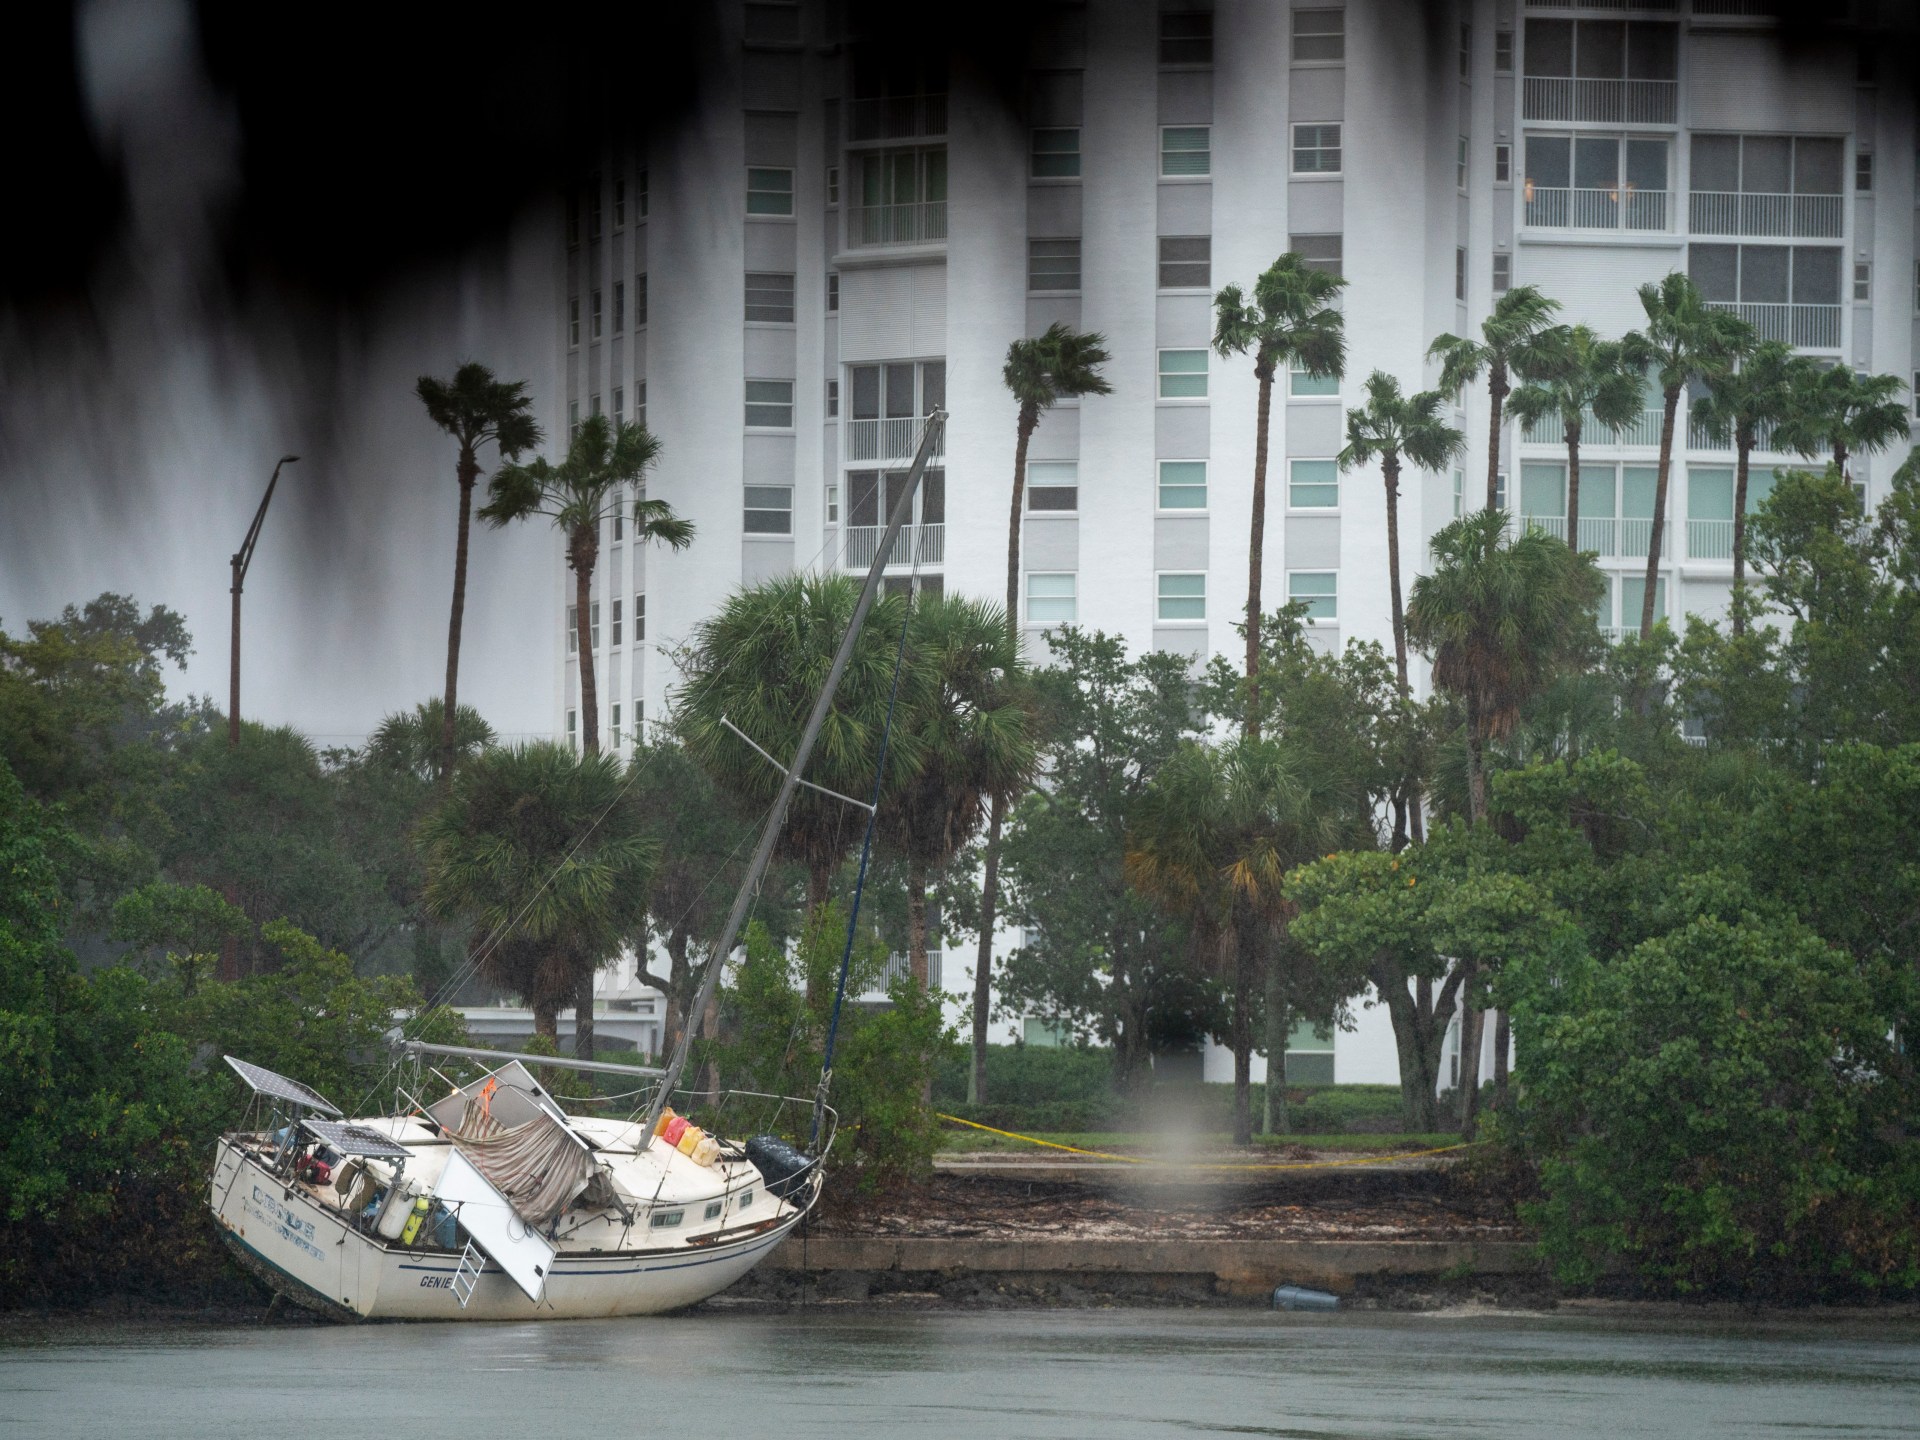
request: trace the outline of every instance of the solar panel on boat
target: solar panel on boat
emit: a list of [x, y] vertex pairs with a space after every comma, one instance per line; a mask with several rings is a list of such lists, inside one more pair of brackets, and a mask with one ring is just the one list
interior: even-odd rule
[[411, 1153], [403, 1146], [370, 1127], [343, 1121], [331, 1121], [308, 1118], [301, 1121], [301, 1128], [342, 1154], [370, 1158], [403, 1160], [411, 1158]]
[[317, 1092], [304, 1084], [261, 1067], [228, 1055], [225, 1060], [247, 1085], [256, 1092], [335, 1116], [339, 1116], [343, 1113]]

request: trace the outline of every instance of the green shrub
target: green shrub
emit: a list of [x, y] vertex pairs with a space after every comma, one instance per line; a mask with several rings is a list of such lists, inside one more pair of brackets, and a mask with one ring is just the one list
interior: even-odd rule
[[[1100, 1105], [1111, 1097], [1112, 1052], [1105, 1048], [1074, 1046], [1055, 1047], [1014, 1044], [987, 1047], [987, 1089], [991, 1105], [1021, 1107], [1067, 1103]], [[944, 1049], [935, 1073], [933, 1096], [936, 1106], [950, 1110], [965, 1103], [971, 1066], [971, 1048], [955, 1044]]]

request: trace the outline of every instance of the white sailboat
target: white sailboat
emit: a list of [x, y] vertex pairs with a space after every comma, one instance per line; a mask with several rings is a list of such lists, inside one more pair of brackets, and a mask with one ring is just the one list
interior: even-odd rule
[[[397, 1085], [398, 1114], [352, 1118], [300, 1081], [229, 1056], [226, 1061], [252, 1092], [248, 1122], [219, 1138], [209, 1199], [220, 1234], [241, 1262], [284, 1298], [336, 1320], [519, 1320], [654, 1314], [684, 1308], [720, 1292], [772, 1252], [818, 1202], [836, 1120], [825, 1099], [831, 1075], [831, 1037], [817, 1095], [803, 1099], [732, 1092], [699, 1098], [708, 1126], [736, 1125], [744, 1140], [714, 1135], [668, 1108], [686, 1064], [694, 1027], [688, 1024], [665, 1070], [403, 1041], [400, 1056], [414, 1065], [413, 1085]], [[928, 416], [922, 441], [837, 652], [688, 1013], [704, 1014], [732, 950], [804, 770], [946, 417], [938, 409]], [[525, 1062], [658, 1079], [645, 1113], [616, 1120], [568, 1113]], [[421, 1100], [421, 1067], [435, 1054], [490, 1061], [484, 1073], [430, 1102]]]

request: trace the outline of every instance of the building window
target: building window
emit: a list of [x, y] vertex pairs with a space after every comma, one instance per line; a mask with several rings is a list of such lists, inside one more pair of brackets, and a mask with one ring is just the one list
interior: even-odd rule
[[602, 292], [596, 289], [590, 294], [590, 337], [595, 340], [602, 338], [603, 313]]
[[626, 185], [624, 177], [616, 177], [612, 183], [613, 228], [617, 231], [625, 227], [626, 220]]
[[795, 276], [789, 273], [750, 272], [745, 275], [745, 319], [750, 322], [771, 323], [793, 323], [795, 307]]
[[1523, 118], [1568, 122], [1671, 124], [1676, 120], [1678, 25], [1649, 21], [1526, 19], [1526, 25], [1526, 61], [1522, 97]]
[[588, 237], [596, 241], [600, 238], [602, 226], [602, 196], [600, 178], [596, 173], [588, 182]]
[[1294, 63], [1330, 63], [1344, 61], [1344, 10], [1337, 8], [1295, 9], [1292, 19], [1292, 58]]
[[647, 170], [643, 169], [638, 173], [637, 186], [637, 216], [641, 219], [647, 218], [649, 214], [649, 175]]
[[610, 704], [610, 736], [612, 745], [616, 750], [623, 744], [622, 718], [622, 702], [615, 701]]
[[1853, 269], [1853, 299], [1857, 302], [1864, 302], [1870, 299], [1871, 264], [1867, 262], [1855, 262]]
[[570, 439], [577, 436], [580, 426], [579, 403], [573, 400], [569, 405], [569, 435]]
[[1033, 178], [1071, 178], [1081, 176], [1080, 132], [1078, 128], [1044, 128], [1031, 131], [1030, 173]]
[[1511, 290], [1511, 254], [1503, 252], [1495, 252], [1492, 257], [1492, 289], [1495, 294], [1502, 294]]
[[1208, 351], [1204, 349], [1189, 350], [1162, 350], [1158, 352], [1158, 394], [1160, 399], [1182, 399], [1203, 398], [1207, 396]]
[[1798, 347], [1837, 348], [1841, 342], [1842, 251], [1836, 247], [1815, 245], [1717, 244], [1694, 242], [1688, 247], [1688, 273], [1709, 303], [1736, 310], [1758, 329], [1761, 339], [1777, 339]]
[[747, 172], [747, 215], [788, 216], [793, 215], [793, 171], [789, 168], [749, 168]]
[[824, 505], [825, 523], [829, 525], [837, 525], [840, 519], [839, 500], [840, 488], [838, 484], [827, 484], [825, 488]]
[[1159, 17], [1159, 62], [1163, 65], [1210, 65], [1213, 60], [1213, 14], [1209, 11], [1162, 11]]
[[1162, 510], [1203, 510], [1207, 508], [1207, 461], [1162, 461], [1158, 464], [1158, 508]]
[[1158, 620], [1172, 622], [1206, 620], [1206, 577], [1204, 573], [1161, 574], [1157, 577], [1156, 616]]
[[1296, 363], [1290, 366], [1289, 377], [1289, 395], [1294, 398], [1314, 398], [1337, 397], [1340, 383], [1339, 377], [1335, 375], [1314, 376], [1301, 369]]
[[565, 713], [565, 740], [568, 747], [576, 750], [578, 745], [577, 734], [577, 711], [569, 707]]
[[853, 208], [848, 224], [848, 243], [858, 245], [923, 243], [945, 241], [947, 233], [947, 153], [944, 146], [869, 152], [860, 157], [858, 204]]
[[635, 417], [636, 423], [643, 427], [647, 424], [647, 383], [643, 380], [636, 383], [636, 398]]
[[1030, 573], [1027, 577], [1027, 600], [1026, 621], [1033, 624], [1073, 624], [1077, 618], [1077, 576], [1072, 572]]
[[1076, 292], [1081, 289], [1081, 239], [1077, 237], [1029, 239], [1029, 289], [1035, 291]]
[[840, 305], [840, 277], [838, 272], [829, 271], [826, 277], [826, 310], [830, 313], [838, 312]]
[[1289, 238], [1289, 249], [1300, 256], [1304, 267], [1340, 278], [1343, 273], [1343, 237], [1339, 234], [1291, 234]]
[[[610, 645], [617, 647], [623, 644], [623, 599], [615, 598], [611, 601], [610, 622]], [[617, 511], [614, 517], [616, 541], [620, 538], [619, 532], [622, 516]]]
[[839, 413], [839, 380], [830, 378], [826, 383], [825, 413], [827, 418], [837, 418]]
[[589, 412], [590, 416], [597, 416], [602, 413], [601, 404], [601, 396], [597, 393], [590, 395], [589, 408]]
[[1308, 623], [1334, 623], [1338, 620], [1337, 572], [1289, 572], [1288, 577], [1288, 598], [1291, 603], [1303, 603], [1306, 607], [1304, 617]]
[[625, 392], [624, 387], [614, 387], [612, 394], [612, 419], [616, 430], [624, 423], [624, 406]]
[[1210, 174], [1210, 126], [1171, 126], [1161, 128], [1161, 176], [1168, 177], [1203, 176]]
[[577, 346], [580, 342], [580, 302], [577, 295], [568, 297], [568, 342], [570, 346]]
[[1077, 511], [1077, 462], [1071, 461], [1028, 462], [1026, 490], [1028, 511], [1036, 513], [1065, 513]]
[[590, 638], [589, 643], [596, 652], [601, 649], [601, 602], [595, 601], [590, 604], [589, 625]]
[[828, 166], [826, 184], [827, 192], [827, 205], [832, 206], [838, 206], [840, 198], [840, 168], [836, 166]]
[[1338, 174], [1341, 170], [1341, 125], [1336, 122], [1292, 125], [1292, 168], [1294, 174]]
[[745, 425], [756, 428], [793, 428], [793, 380], [747, 380], [745, 384]]
[[1913, 375], [1913, 382], [1910, 392], [1913, 412], [1916, 419], [1920, 419], [1920, 370], [1916, 370]]
[[633, 639], [636, 644], [644, 641], [646, 637], [646, 598], [643, 592], [634, 596], [633, 617]]
[[615, 334], [623, 333], [625, 326], [625, 281], [617, 281], [613, 283], [612, 298], [612, 329]]
[[1160, 237], [1159, 242], [1158, 284], [1161, 289], [1209, 287], [1211, 238], [1207, 236], [1194, 237]]
[[1458, 301], [1466, 300], [1467, 280], [1467, 253], [1464, 247], [1458, 247], [1456, 252], [1455, 296]]
[[565, 646], [567, 654], [576, 654], [578, 650], [578, 632], [577, 628], [578, 612], [578, 605], [568, 605], [565, 609]]
[[1501, 143], [1494, 146], [1494, 180], [1496, 184], [1506, 184], [1511, 182], [1511, 163], [1512, 147], [1510, 143]]
[[1453, 518], [1459, 518], [1463, 515], [1464, 492], [1464, 472], [1460, 469], [1455, 469], [1452, 474], [1452, 480], [1451, 511]]
[[1468, 188], [1468, 170], [1469, 138], [1461, 135], [1457, 140], [1456, 161], [1456, 189], [1464, 193]]
[[1668, 230], [1670, 147], [1667, 139], [1598, 134], [1533, 134], [1525, 142], [1524, 223], [1531, 226], [1648, 230]]
[[649, 287], [647, 274], [643, 272], [636, 275], [634, 305], [634, 323], [637, 328], [646, 326], [649, 318]]
[[1873, 188], [1873, 154], [1869, 151], [1856, 152], [1855, 187], [1857, 193], [1871, 193]]
[[1496, 30], [1495, 35], [1494, 66], [1496, 74], [1511, 74], [1514, 69], [1514, 33], [1510, 30]]
[[745, 486], [745, 501], [743, 528], [746, 534], [762, 534], [785, 535], [792, 533], [792, 486], [756, 486]]
[[1321, 460], [1293, 460], [1289, 462], [1289, 482], [1288, 505], [1294, 509], [1331, 509], [1339, 506], [1338, 464], [1334, 459]]

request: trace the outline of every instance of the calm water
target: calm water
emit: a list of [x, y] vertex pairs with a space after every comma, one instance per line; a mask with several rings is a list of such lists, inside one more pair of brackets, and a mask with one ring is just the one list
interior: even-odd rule
[[802, 1314], [722, 1313], [653, 1320], [507, 1326], [141, 1330], [0, 1347], [0, 1437], [442, 1436], [464, 1440], [666, 1435], [674, 1437], [1059, 1436], [1496, 1437], [1913, 1436], [1920, 1431], [1920, 1330], [1910, 1322], [1635, 1326], [1556, 1316], [1287, 1316], [1261, 1312], [859, 1312], [815, 1309]]

